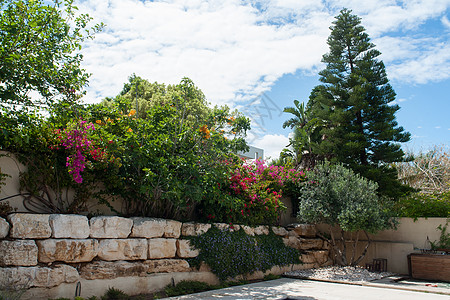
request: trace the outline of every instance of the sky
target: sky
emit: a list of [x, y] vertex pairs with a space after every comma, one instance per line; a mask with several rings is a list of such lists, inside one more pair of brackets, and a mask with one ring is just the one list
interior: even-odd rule
[[84, 102], [95, 103], [106, 97], [115, 97], [133, 72], [151, 82], [178, 84], [183, 77], [189, 77], [204, 93], [212, 105], [226, 105], [238, 109], [252, 119], [252, 129], [247, 138], [250, 144], [264, 149], [266, 158], [276, 158], [281, 150], [288, 145], [290, 130], [281, 128], [290, 115], [282, 112], [284, 107], [292, 106], [295, 99], [306, 102], [312, 89], [319, 84], [318, 72], [325, 67], [321, 61], [322, 55], [328, 52], [327, 40], [334, 17], [344, 8], [350, 9], [359, 17], [371, 40], [382, 54], [379, 58], [384, 62], [389, 80], [397, 94], [396, 102], [401, 108], [396, 115], [399, 125], [411, 134], [411, 141], [402, 145], [405, 150], [416, 152], [429, 150], [435, 145], [450, 145], [450, 0], [415, 0], [405, 1], [383, 0], [284, 0], [248, 1], [226, 0], [211, 1], [189, 0], [146, 1], [130, 0], [97, 0], [93, 1], [75, 0], [80, 12], [91, 14], [95, 23], [102, 22], [107, 26], [91, 41], [85, 42], [82, 50], [84, 67], [91, 75]]

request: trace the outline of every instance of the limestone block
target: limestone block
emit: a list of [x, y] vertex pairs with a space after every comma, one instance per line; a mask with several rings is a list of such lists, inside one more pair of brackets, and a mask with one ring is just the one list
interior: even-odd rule
[[146, 239], [103, 239], [99, 241], [99, 246], [98, 257], [103, 260], [109, 261], [128, 260], [142, 260], [147, 259], [148, 248], [148, 244]]
[[9, 223], [4, 219], [2, 218], [0, 218], [0, 239], [2, 239], [6, 237], [8, 235], [10, 227]]
[[219, 230], [223, 231], [228, 230], [230, 229], [230, 225], [225, 223], [214, 223], [213, 225], [219, 229]]
[[254, 234], [257, 235], [268, 235], [269, 233], [269, 227], [267, 226], [261, 225], [254, 228]]
[[288, 231], [283, 227], [279, 227], [273, 226], [271, 228], [275, 235], [282, 236], [284, 237], [288, 235]]
[[300, 259], [302, 263], [307, 264], [315, 263], [316, 261], [316, 259], [313, 252], [309, 251], [308, 251], [305, 253], [301, 254]]
[[315, 225], [309, 224], [295, 224], [293, 230], [301, 236], [304, 237], [316, 237], [316, 233], [317, 233]]
[[44, 267], [18, 267], [4, 268], [0, 269], [0, 282], [18, 290], [34, 287], [43, 287], [48, 288], [57, 286], [63, 283], [72, 283], [78, 281], [80, 277], [76, 269], [67, 265], [59, 265], [54, 268]]
[[35, 277], [32, 283], [32, 286], [39, 287], [52, 287], [57, 286], [63, 283], [72, 283], [77, 281], [80, 277], [77, 270], [71, 266], [65, 265], [61, 265], [54, 268], [42, 267], [36, 268]]
[[318, 251], [314, 251], [313, 253], [315, 260], [315, 262], [321, 265], [327, 262], [328, 260], [328, 256], [329, 252], [325, 250], [320, 250]]
[[292, 271], [300, 270], [304, 270], [308, 269], [317, 268], [318, 266], [317, 264], [311, 263], [306, 263], [304, 264], [296, 264], [292, 265]]
[[168, 238], [179, 238], [181, 234], [181, 229], [182, 223], [178, 221], [172, 220], [167, 220], [167, 223], [163, 237]]
[[170, 258], [174, 258], [176, 253], [177, 248], [176, 245], [176, 239], [154, 238], [156, 239], [149, 239], [148, 242], [148, 257], [149, 259]]
[[18, 290], [26, 289], [31, 288], [35, 277], [36, 269], [39, 267], [8, 267], [6, 268], [0, 268], [0, 283], [1, 285], [10, 287], [11, 289]]
[[39, 262], [48, 263], [59, 261], [70, 263], [88, 262], [98, 255], [98, 244], [97, 240], [91, 239], [81, 239], [77, 240], [67, 239], [47, 239], [45, 240], [36, 241], [39, 250], [38, 257]]
[[253, 236], [255, 235], [255, 231], [254, 228], [250, 227], [251, 226], [241, 225], [241, 227], [247, 235]]
[[133, 220], [126, 218], [114, 216], [101, 216], [90, 219], [90, 237], [95, 238], [126, 238], [130, 235], [133, 224]]
[[10, 235], [12, 238], [27, 239], [34, 239], [49, 238], [52, 232], [49, 223], [49, 214], [33, 214], [15, 213], [8, 216], [8, 220], [11, 224], [12, 228], [10, 231]]
[[296, 249], [300, 249], [300, 241], [297, 237], [291, 236], [287, 237], [289, 238], [282, 238], [283, 241], [286, 246]]
[[63, 238], [84, 239], [88, 238], [90, 233], [89, 223], [86, 216], [78, 215], [72, 215], [52, 214], [49, 218], [49, 223], [52, 230], [52, 238]]
[[322, 249], [323, 245], [323, 240], [319, 239], [304, 239], [300, 238], [299, 243], [300, 241], [300, 246], [298, 249], [304, 250], [313, 249]]
[[189, 223], [184, 223], [182, 224], [181, 233], [182, 236], [197, 236], [207, 232], [211, 227], [211, 224], [188, 222]]
[[167, 223], [166, 219], [153, 218], [149, 218], [135, 217], [137, 218], [132, 218], [133, 222], [133, 227], [131, 232], [130, 237], [151, 238], [159, 237], [163, 237]]
[[229, 227], [229, 229], [231, 232], [238, 231], [240, 230], [241, 226], [242, 225], [231, 224]]
[[199, 254], [199, 250], [195, 249], [194, 247], [190, 245], [190, 241], [188, 240], [177, 240], [177, 256], [183, 258], [190, 258], [197, 257]]
[[35, 241], [29, 240], [18, 240], [12, 241], [2, 240], [0, 243], [0, 266], [32, 266], [37, 265], [38, 251]]
[[178, 259], [164, 259], [160, 260], [148, 260], [143, 263], [147, 266], [147, 272], [150, 273], [161, 273], [184, 272], [189, 272], [190, 270], [189, 264], [186, 260]]
[[82, 278], [90, 280], [97, 279], [111, 279], [119, 277], [136, 276], [146, 276], [147, 272], [147, 266], [140, 262], [136, 262], [116, 261], [112, 262], [106, 261], [97, 261], [85, 265], [81, 267], [80, 273]]
[[291, 236], [294, 237], [298, 238], [299, 236], [299, 234], [293, 230], [289, 230], [288, 232], [288, 236], [291, 237]]

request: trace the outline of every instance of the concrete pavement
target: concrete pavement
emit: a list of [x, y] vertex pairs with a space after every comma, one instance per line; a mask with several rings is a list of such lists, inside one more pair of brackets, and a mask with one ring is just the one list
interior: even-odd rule
[[400, 289], [390, 285], [365, 286], [326, 282], [286, 278], [282, 278], [275, 280], [262, 282], [200, 293], [169, 298], [174, 300], [203, 299], [238, 300], [275, 299], [280, 300], [284, 299], [301, 300], [358, 300], [362, 299], [367, 300], [432, 300], [436, 300], [443, 299], [450, 300], [450, 295], [446, 295]]

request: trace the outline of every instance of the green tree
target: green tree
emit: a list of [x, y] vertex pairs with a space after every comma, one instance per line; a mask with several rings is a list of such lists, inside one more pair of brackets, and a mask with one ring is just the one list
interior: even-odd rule
[[[374, 233], [378, 231], [394, 227], [395, 221], [390, 215], [377, 194], [377, 184], [366, 179], [346, 168], [341, 164], [332, 165], [326, 162], [317, 164], [314, 170], [306, 173], [308, 180], [304, 182], [300, 190], [300, 197], [299, 210], [297, 218], [302, 222], [328, 224], [329, 228], [327, 239], [331, 246], [338, 263], [342, 265], [357, 265], [365, 255], [371, 242], [368, 233]], [[363, 251], [357, 258], [356, 247], [358, 243], [360, 230], [364, 233], [367, 242]], [[351, 256], [349, 260], [347, 254], [347, 238], [353, 242]], [[340, 229], [340, 235], [335, 229]]]
[[325, 125], [320, 132], [322, 138], [315, 152], [320, 155], [333, 157], [333, 160], [341, 162], [367, 178], [378, 182], [380, 193], [393, 197], [397, 197], [409, 189], [401, 185], [397, 179], [397, 171], [390, 163], [403, 160], [404, 154], [399, 143], [409, 141], [410, 135], [395, 121], [395, 112], [399, 111], [399, 106], [393, 103], [396, 95], [388, 80], [383, 62], [377, 58], [381, 53], [376, 50], [364, 28], [359, 17], [352, 15], [350, 10], [343, 9], [331, 26], [331, 34], [328, 39], [329, 53], [324, 55], [322, 61], [326, 64], [326, 68], [320, 72], [320, 81], [324, 83], [316, 87], [311, 94], [308, 106], [308, 112], [311, 116], [323, 121]]
[[[34, 0], [1, 0], [0, 5], [0, 108], [9, 112], [31, 107], [38, 107], [42, 105], [51, 106], [57, 99], [74, 100], [78, 99], [89, 76], [80, 66], [82, 55], [76, 51], [81, 50], [81, 43], [87, 38], [92, 38], [94, 33], [102, 28], [102, 23], [89, 29], [88, 24], [91, 19], [87, 14], [76, 14], [77, 8], [72, 5], [73, 0], [54, 0], [50, 1]], [[38, 93], [43, 99], [32, 99], [30, 95], [33, 91]]]

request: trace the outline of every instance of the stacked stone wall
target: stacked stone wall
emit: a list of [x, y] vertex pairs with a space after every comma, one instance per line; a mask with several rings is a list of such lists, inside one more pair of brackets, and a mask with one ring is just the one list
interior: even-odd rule
[[[73, 297], [77, 284], [88, 288], [80, 295], [85, 297], [102, 295], [110, 287], [119, 284], [129, 294], [136, 294], [153, 292], [174, 281], [194, 279], [213, 283], [218, 281], [206, 265], [197, 269], [191, 267], [187, 260], [195, 257], [200, 253], [191, 247], [186, 237], [202, 234], [212, 226], [216, 226], [222, 230], [237, 230], [241, 228], [249, 235], [269, 234], [269, 226], [252, 227], [235, 225], [231, 228], [226, 224], [181, 223], [177, 221], [152, 218], [125, 218], [114, 216], [87, 217], [79, 215], [45, 214], [29, 214], [17, 213], [9, 215], [6, 219], [0, 218], [0, 288], [12, 288], [25, 290], [24, 298], [44, 298]], [[302, 251], [301, 259], [304, 264], [281, 267], [275, 267], [265, 273], [248, 274], [247, 279], [260, 279], [267, 273], [280, 274], [289, 270], [311, 268], [330, 264], [328, 257], [328, 245], [316, 237], [315, 227], [311, 225], [298, 224], [288, 227], [272, 227], [273, 232], [282, 237], [285, 244]]]

